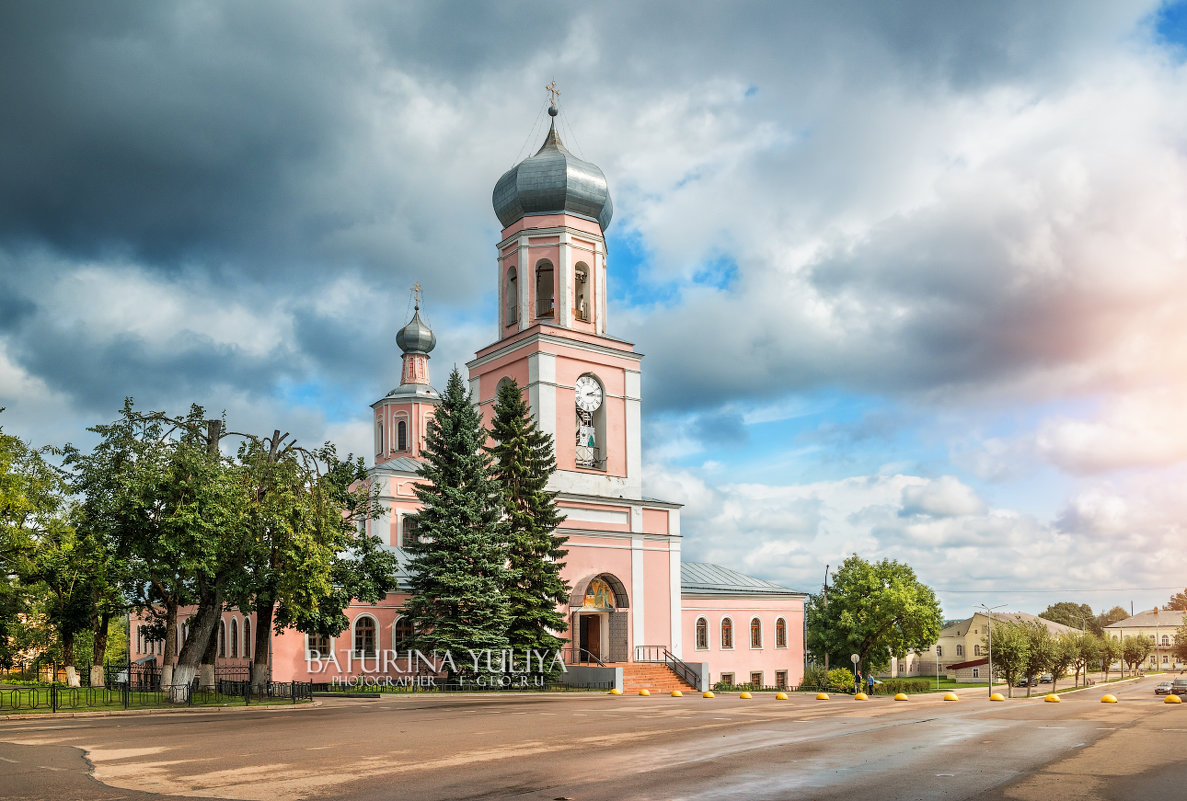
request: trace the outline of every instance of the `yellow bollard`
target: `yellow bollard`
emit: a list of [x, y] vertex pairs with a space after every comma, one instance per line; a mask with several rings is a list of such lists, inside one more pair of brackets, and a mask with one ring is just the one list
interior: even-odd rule
[[673, 690], [671, 693], [671, 697], [682, 697], [682, 692], [678, 690]]
[[990, 701], [1003, 702], [1005, 701], [1005, 697], [998, 693], [991, 694], [989, 699]]
[[829, 700], [829, 696], [827, 693], [821, 692], [816, 695], [816, 700]]
[[1045, 695], [1044, 701], [1050, 703], [1057, 703], [1061, 702], [1059, 695], [1053, 693]]
[[865, 693], [861, 692], [855, 693], [854, 700], [857, 701], [867, 701], [868, 697]]
[[1173, 704], [1183, 703], [1181, 699], [1178, 695], [1173, 694], [1169, 694], [1165, 696], [1164, 703]]
[[1101, 697], [1101, 703], [1118, 703], [1117, 699], [1114, 695], [1110, 694], [1106, 694]]
[[776, 700], [784, 701], [788, 700], [788, 695], [783, 692], [779, 692], [775, 695]]
[[751, 692], [744, 691], [739, 694], [739, 698], [743, 700], [748, 700], [752, 698]]
[[705, 691], [702, 696], [704, 698], [710, 699], [715, 698], [715, 694], [711, 691]]
[[895, 695], [894, 698], [895, 701], [908, 701], [909, 699], [908, 695], [900, 692]]
[[642, 696], [650, 696], [650, 694], [649, 689], [644, 688], [639, 691], [639, 695]]
[[949, 692], [943, 696], [943, 701], [959, 701], [959, 697], [955, 693]]
[[615, 695], [621, 695], [622, 691], [618, 688], [614, 688], [610, 690], [608, 694]]

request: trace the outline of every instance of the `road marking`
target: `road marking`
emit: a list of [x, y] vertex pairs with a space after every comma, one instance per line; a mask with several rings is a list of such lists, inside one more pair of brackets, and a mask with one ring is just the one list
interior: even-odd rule
[[19, 761], [17, 760], [1, 757], [0, 756], [0, 760], [13, 764], [19, 764]]
[[934, 775], [936, 775], [936, 777], [953, 777], [956, 775], [952, 773], [939, 773]]

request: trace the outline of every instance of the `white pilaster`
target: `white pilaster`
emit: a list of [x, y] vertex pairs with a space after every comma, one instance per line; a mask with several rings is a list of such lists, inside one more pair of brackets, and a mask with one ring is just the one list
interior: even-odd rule
[[597, 333], [602, 335], [606, 334], [606, 277], [607, 273], [606, 262], [606, 255], [603, 242], [597, 241], [595, 245], [595, 251], [594, 255], [595, 265], [594, 269], [597, 275], [596, 304]]
[[556, 438], [558, 425], [557, 414], [556, 355], [547, 353], [535, 353], [528, 356], [528, 403], [542, 431]]
[[502, 340], [506, 319], [507, 300], [505, 294], [507, 289], [504, 271], [502, 250], [496, 245], [497, 254], [496, 259], [496, 277], [498, 289], [498, 302], [496, 312], [496, 329], [494, 341]]
[[531, 323], [529, 304], [530, 286], [534, 285], [535, 276], [530, 264], [529, 241], [528, 237], [525, 233], [521, 233], [518, 239], [518, 274], [517, 283], [518, 305], [518, 330], [522, 331], [529, 327]]
[[558, 323], [563, 327], [568, 328], [572, 327], [572, 276], [571, 235], [566, 231], [561, 233], [559, 240], [559, 258], [556, 302]]
[[675, 656], [682, 659], [682, 609], [681, 586], [681, 545], [679, 540], [670, 540], [669, 549], [669, 574], [671, 598], [670, 603], [670, 617], [671, 621], [670, 642], [670, 649]]
[[[633, 646], [651, 644], [646, 641], [645, 623], [645, 605], [643, 551], [643, 536], [633, 536], [631, 543], [632, 594], [630, 601], [632, 608], [633, 634]], [[633, 651], [631, 656], [633, 660]]]

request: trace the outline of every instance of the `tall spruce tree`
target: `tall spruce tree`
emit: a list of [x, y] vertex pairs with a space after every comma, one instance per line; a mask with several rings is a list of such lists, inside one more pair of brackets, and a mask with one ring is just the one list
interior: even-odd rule
[[565, 642], [553, 633], [567, 631], [566, 618], [556, 608], [568, 600], [570, 589], [560, 574], [567, 551], [562, 548], [568, 538], [555, 531], [564, 518], [555, 501], [556, 493], [547, 490], [546, 485], [556, 466], [552, 437], [540, 430], [514, 380], [499, 385], [491, 427], [492, 444], [485, 449], [494, 457], [494, 470], [501, 489], [509, 549], [509, 572], [503, 589], [510, 606], [509, 643], [518, 656], [530, 648], [540, 652], [555, 651]]
[[[493, 474], [490, 456], [483, 451], [485, 432], [456, 367], [451, 373], [440, 406], [429, 425], [422, 453], [426, 461], [417, 473], [425, 480], [415, 488], [423, 507], [417, 514], [419, 540], [407, 545], [410, 595], [406, 608], [415, 628], [411, 645], [423, 652], [449, 652], [458, 673], [469, 673], [475, 670], [471, 655], [490, 649], [498, 660], [498, 652], [507, 648], [508, 604], [503, 589], [507, 582], [508, 549], [503, 524], [501, 495]], [[486, 670], [486, 657], [482, 655], [477, 671]]]

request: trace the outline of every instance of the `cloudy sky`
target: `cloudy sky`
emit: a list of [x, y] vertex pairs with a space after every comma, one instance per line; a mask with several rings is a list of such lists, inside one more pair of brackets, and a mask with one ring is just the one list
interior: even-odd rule
[[644, 352], [646, 492], [685, 503], [686, 557], [714, 561], [811, 592], [848, 553], [905, 560], [937, 591], [950, 618], [985, 602], [1035, 612], [1058, 600], [1148, 608], [1182, 587], [1187, 443], [1187, 11], [1182, 3], [1068, 0], [971, 3], [868, 2], [778, 3], [8, 3], [0, 7], [0, 399], [2, 428], [37, 444], [88, 443], [85, 427], [111, 419], [127, 394], [141, 407], [181, 411], [192, 401], [225, 411], [238, 429], [291, 431], [308, 444], [330, 439], [356, 453], [370, 452], [369, 404], [399, 381], [394, 334], [410, 315], [409, 287], [419, 280], [439, 343], [432, 364], [436, 384], [494, 336], [496, 219], [489, 203], [494, 181], [542, 140], [548, 80], [562, 87], [561, 133], [570, 149], [606, 171], [617, 211], [610, 229], [610, 330]]

